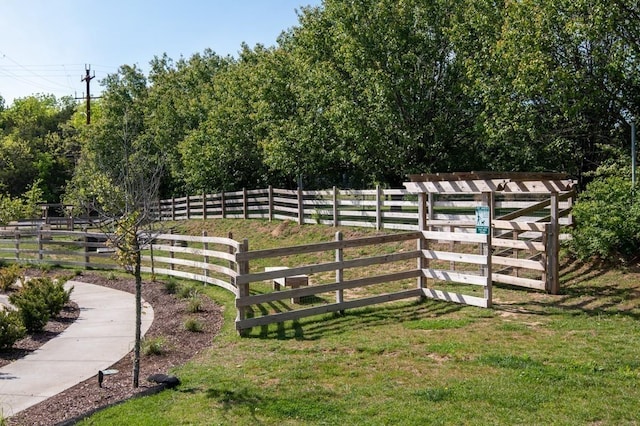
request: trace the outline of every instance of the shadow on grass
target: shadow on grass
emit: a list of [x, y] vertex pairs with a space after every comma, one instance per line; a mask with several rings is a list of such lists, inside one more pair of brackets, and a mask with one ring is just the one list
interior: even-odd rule
[[259, 332], [247, 335], [247, 338], [274, 339], [287, 340], [291, 339], [300, 340], [316, 340], [331, 335], [337, 335], [358, 330], [374, 329], [381, 326], [446, 315], [460, 310], [465, 306], [457, 304], [429, 300], [381, 305], [371, 307], [348, 310], [343, 313], [328, 314], [261, 327]]
[[[640, 300], [640, 285], [625, 286], [617, 282], [604, 282], [597, 280], [613, 270], [605, 265], [592, 264], [576, 261], [566, 261], [562, 264], [560, 273], [561, 279], [560, 294], [543, 298], [532, 298], [526, 301], [501, 303], [493, 306], [498, 310], [532, 314], [547, 315], [558, 310], [564, 313], [575, 313], [575, 315], [603, 316], [612, 315], [629, 317], [640, 321], [640, 304], [631, 302]], [[630, 274], [640, 274], [640, 268], [634, 267], [625, 269]]]
[[206, 396], [222, 405], [222, 411], [228, 412], [235, 408], [242, 407], [247, 408], [256, 424], [260, 423], [256, 416], [256, 410], [258, 405], [262, 403], [262, 398], [258, 395], [252, 392], [246, 387], [238, 389], [226, 389], [215, 387], [211, 387], [206, 392]]

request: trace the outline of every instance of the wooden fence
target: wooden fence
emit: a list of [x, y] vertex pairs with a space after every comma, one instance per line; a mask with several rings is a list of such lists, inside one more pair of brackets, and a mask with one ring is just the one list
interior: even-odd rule
[[[142, 259], [144, 272], [185, 278], [221, 287], [235, 294], [237, 312], [236, 329], [241, 333], [250, 328], [331, 312], [335, 312], [409, 298], [429, 298], [490, 308], [492, 301], [492, 283], [519, 279], [537, 281], [530, 278], [510, 277], [503, 272], [493, 272], [493, 264], [545, 276], [547, 263], [541, 260], [513, 259], [496, 252], [497, 248], [521, 245], [512, 240], [467, 232], [429, 231], [414, 231], [346, 240], [338, 232], [334, 241], [264, 250], [249, 250], [249, 241], [238, 242], [229, 237], [192, 236], [171, 234], [158, 234], [152, 244], [145, 247]], [[99, 233], [38, 229], [34, 231], [5, 230], [0, 233], [0, 254], [7, 261], [89, 268], [110, 269], [119, 268], [106, 242], [106, 235]], [[312, 264], [301, 264], [297, 256], [312, 253], [317, 260]], [[288, 286], [287, 279], [301, 279], [308, 285]], [[545, 248], [532, 243], [527, 249], [538, 250]], [[378, 255], [362, 255], [375, 251]], [[273, 285], [279, 282], [285, 287]]]
[[[418, 197], [405, 189], [383, 189], [379, 186], [372, 190], [340, 190], [335, 187], [328, 190], [302, 191], [271, 188], [199, 195], [167, 199], [158, 202], [157, 217], [161, 220], [177, 220], [222, 218], [288, 220], [303, 224], [321, 224], [333, 226], [347, 226], [410, 231], [418, 230]], [[542, 222], [548, 216], [534, 210], [551, 209], [549, 203], [538, 205], [550, 197], [539, 194], [515, 193], [495, 194], [495, 209], [504, 214], [514, 211], [524, 211], [518, 220]], [[481, 204], [481, 200], [472, 194], [439, 195], [433, 202], [433, 220], [474, 222], [474, 208]], [[560, 209], [564, 212], [560, 224], [564, 226], [571, 224], [570, 211], [575, 192], [571, 191], [562, 194]], [[525, 211], [533, 206], [538, 206], [537, 209]], [[531, 213], [525, 218], [524, 213]]]

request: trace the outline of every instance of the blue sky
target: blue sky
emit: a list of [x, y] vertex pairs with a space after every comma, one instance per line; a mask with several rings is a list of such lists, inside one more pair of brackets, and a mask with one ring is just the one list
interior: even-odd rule
[[85, 72], [85, 64], [90, 65], [96, 77], [91, 84], [92, 95], [100, 92], [99, 80], [124, 64], [137, 64], [147, 73], [149, 60], [166, 52], [170, 58], [188, 57], [209, 48], [221, 55], [236, 55], [243, 41], [252, 46], [259, 43], [272, 47], [281, 32], [298, 24], [297, 10], [306, 5], [319, 6], [322, 0], [171, 0], [158, 1], [128, 0], [90, 1], [82, 0], [1, 0], [0, 5], [0, 94], [9, 106], [14, 99], [38, 93], [53, 94], [57, 96], [83, 96], [86, 85], [80, 81]]

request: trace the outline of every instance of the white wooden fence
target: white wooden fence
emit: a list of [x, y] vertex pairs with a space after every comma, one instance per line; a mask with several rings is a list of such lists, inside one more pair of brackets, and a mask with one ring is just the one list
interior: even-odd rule
[[[266, 189], [246, 190], [213, 194], [205, 194], [160, 200], [158, 204], [157, 217], [161, 220], [177, 220], [222, 218], [288, 220], [303, 224], [321, 224], [333, 226], [347, 226], [409, 231], [418, 230], [418, 196], [404, 189], [383, 189], [379, 187], [372, 190], [341, 190], [336, 188], [310, 191], [277, 189], [270, 187]], [[515, 211], [523, 211], [517, 221], [544, 222], [547, 215], [541, 213], [550, 210], [549, 197], [540, 194], [514, 193], [500, 194], [496, 192], [495, 209], [503, 214]], [[463, 195], [439, 195], [433, 204], [434, 214], [431, 220], [441, 221], [445, 225], [456, 222], [473, 223], [475, 207], [482, 204], [480, 199], [469, 194]], [[570, 211], [574, 195], [573, 191], [561, 194], [561, 215], [560, 225], [571, 225]]]
[[[194, 236], [170, 234], [158, 234], [153, 243], [147, 246], [143, 254], [143, 271], [157, 275], [177, 276], [221, 287], [235, 294], [237, 312], [236, 329], [241, 333], [250, 328], [331, 312], [340, 312], [349, 309], [409, 298], [429, 298], [490, 308], [492, 301], [492, 283], [531, 279], [519, 277], [504, 279], [509, 275], [493, 272], [493, 265], [516, 267], [521, 270], [545, 275], [545, 262], [496, 256], [495, 247], [512, 246], [512, 240], [465, 232], [413, 231], [346, 240], [338, 232], [334, 241], [264, 250], [249, 250], [249, 241], [238, 242], [229, 237]], [[0, 253], [6, 261], [103, 269], [119, 268], [105, 242], [107, 237], [100, 233], [40, 230], [30, 232], [15, 230], [0, 232]], [[309, 281], [307, 286], [274, 290], [272, 281], [306, 274]], [[312, 264], [300, 264], [294, 256], [315, 253], [320, 260]], [[362, 252], [384, 253], [365, 257]], [[265, 265], [285, 268], [274, 270]]]

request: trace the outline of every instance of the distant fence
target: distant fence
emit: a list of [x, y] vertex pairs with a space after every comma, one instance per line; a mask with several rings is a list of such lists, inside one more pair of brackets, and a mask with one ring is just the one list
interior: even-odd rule
[[[379, 187], [372, 190], [342, 190], [336, 189], [307, 191], [269, 188], [265, 189], [246, 190], [213, 194], [205, 194], [159, 200], [157, 213], [157, 219], [174, 221], [196, 219], [231, 218], [249, 219], [290, 220], [302, 224], [322, 224], [332, 226], [347, 226], [409, 231], [418, 230], [418, 199], [416, 194], [403, 189], [383, 189]], [[475, 207], [482, 205], [479, 196], [454, 194], [449, 195], [437, 195], [433, 205], [433, 214], [430, 219], [446, 224], [474, 223]], [[495, 209], [502, 214], [529, 209], [538, 205], [549, 197], [541, 194], [519, 193], [496, 194]], [[561, 195], [561, 225], [571, 225], [570, 211], [574, 194], [572, 191]], [[550, 208], [547, 204], [526, 212], [528, 216], [522, 216], [517, 220], [543, 222]]]

